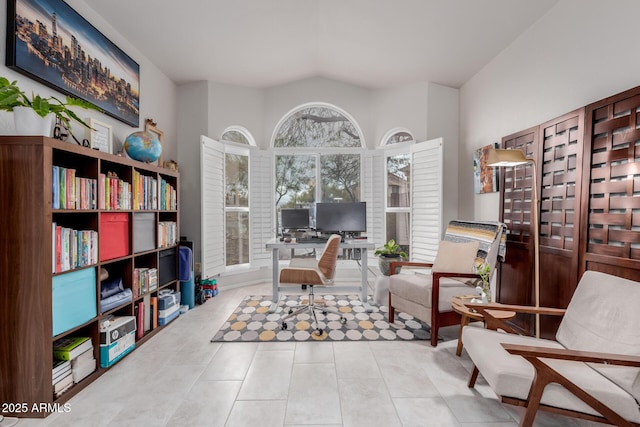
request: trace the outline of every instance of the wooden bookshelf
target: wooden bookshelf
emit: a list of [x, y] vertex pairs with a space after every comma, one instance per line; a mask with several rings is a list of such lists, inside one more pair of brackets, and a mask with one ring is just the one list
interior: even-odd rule
[[[161, 289], [179, 289], [179, 283], [176, 277], [133, 299], [104, 313], [100, 313], [100, 271], [105, 268], [111, 277], [120, 276], [125, 288], [132, 289], [135, 268], [159, 268], [160, 252], [175, 251], [174, 272], [178, 269], [179, 212], [178, 207], [179, 172], [173, 171], [46, 137], [28, 136], [0, 136], [0, 202], [3, 211], [0, 219], [0, 340], [3, 344], [0, 353], [0, 400], [4, 405], [2, 415], [21, 417], [46, 417], [109, 369], [100, 367], [100, 323], [109, 315], [134, 316], [136, 302], [157, 295]], [[146, 204], [142, 209], [130, 203], [115, 209], [102, 208], [84, 200], [82, 206], [53, 208], [53, 166], [73, 169], [77, 177], [99, 181], [101, 174], [114, 173], [120, 181], [133, 186], [133, 176], [143, 176], [150, 182], [156, 181], [156, 187], [147, 186], [147, 196], [157, 204]], [[55, 234], [51, 231], [53, 223], [77, 230], [96, 231], [98, 240], [105, 237], [108, 231], [101, 228], [109, 214], [117, 213], [127, 220], [125, 232], [128, 240], [126, 251], [113, 259], [103, 260], [99, 253], [96, 261], [79, 267], [73, 265], [67, 271], [55, 272]], [[94, 268], [96, 298], [82, 303], [95, 310], [97, 315], [54, 336], [52, 283], [55, 277]], [[69, 336], [88, 336], [92, 340], [97, 370], [55, 399], [52, 384], [52, 345], [55, 340]], [[158, 244], [158, 226], [160, 222], [175, 223], [176, 242], [161, 248]], [[160, 185], [161, 180], [175, 189], [174, 206], [161, 205]], [[137, 339], [136, 347], [145, 342], [165, 326], [159, 326]], [[136, 229], [136, 216], [144, 213], [144, 232]], [[144, 243], [143, 250], [134, 253], [134, 240]], [[129, 202], [135, 201], [132, 190]], [[148, 194], [154, 187], [157, 194]]]

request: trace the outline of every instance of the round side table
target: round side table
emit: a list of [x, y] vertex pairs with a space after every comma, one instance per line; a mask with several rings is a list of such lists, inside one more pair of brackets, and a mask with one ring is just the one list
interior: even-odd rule
[[[466, 296], [456, 296], [452, 297], [451, 304], [454, 311], [461, 315], [461, 320], [459, 336], [456, 355], [460, 357], [463, 348], [462, 337], [462, 331], [465, 326], [468, 325], [471, 320], [478, 321], [484, 321], [483, 316], [479, 313], [470, 309], [463, 304], [466, 302], [470, 302], [472, 298], [477, 298], [477, 295], [468, 295]], [[496, 319], [506, 320], [510, 320], [515, 317], [516, 313], [511, 311], [493, 310], [489, 310]]]

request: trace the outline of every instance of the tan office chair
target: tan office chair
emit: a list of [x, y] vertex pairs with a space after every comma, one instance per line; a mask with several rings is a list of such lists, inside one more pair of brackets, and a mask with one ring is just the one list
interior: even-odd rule
[[311, 258], [293, 258], [288, 267], [283, 268], [280, 273], [280, 285], [300, 286], [305, 285], [309, 288], [308, 301], [303, 304], [298, 306], [285, 308], [286, 315], [281, 320], [281, 326], [284, 331], [288, 328], [286, 321], [304, 311], [308, 310], [311, 317], [315, 323], [316, 334], [320, 336], [323, 332], [318, 321], [316, 311], [319, 311], [326, 315], [329, 310], [339, 315], [342, 322], [346, 322], [346, 318], [336, 309], [316, 304], [314, 292], [314, 287], [319, 286], [332, 286], [335, 273], [341, 236], [337, 235], [332, 235], [328, 240], [322, 253], [319, 259]]

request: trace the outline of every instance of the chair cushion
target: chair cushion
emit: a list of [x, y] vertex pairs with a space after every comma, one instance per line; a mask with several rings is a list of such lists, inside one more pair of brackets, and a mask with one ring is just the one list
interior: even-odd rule
[[[555, 339], [567, 348], [586, 351], [604, 352], [627, 355], [640, 355], [640, 328], [628, 326], [640, 324], [640, 311], [637, 306], [640, 296], [640, 283], [595, 271], [586, 271], [582, 277], [569, 305], [557, 332]], [[594, 368], [609, 378], [640, 401], [640, 368], [594, 365]]]
[[[564, 348], [559, 342], [475, 328], [464, 327], [462, 341], [473, 362], [495, 393], [502, 396], [526, 400], [534, 375], [534, 367], [522, 357], [510, 354], [499, 344], [507, 343], [554, 348]], [[640, 421], [640, 414], [636, 402], [631, 395], [585, 363], [544, 359], [547, 364], [627, 419], [636, 422]], [[547, 405], [598, 415], [595, 411], [560, 385], [553, 383], [546, 386], [541, 402]]]
[[469, 273], [475, 273], [475, 260], [479, 245], [479, 241], [461, 242], [453, 242], [444, 240], [439, 243], [437, 255], [434, 261], [432, 270], [436, 272]]
[[[389, 277], [389, 290], [392, 295], [397, 295], [404, 299], [426, 307], [431, 307], [432, 291], [432, 276], [421, 274], [397, 274]], [[441, 278], [440, 282], [438, 311], [442, 312], [447, 311], [452, 311], [451, 302], [451, 297], [469, 294], [473, 289], [461, 282], [450, 278]]]

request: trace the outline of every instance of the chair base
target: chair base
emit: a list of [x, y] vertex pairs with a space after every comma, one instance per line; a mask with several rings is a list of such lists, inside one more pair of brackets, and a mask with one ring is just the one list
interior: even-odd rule
[[320, 324], [317, 317], [317, 312], [320, 312], [325, 315], [329, 312], [332, 312], [340, 316], [340, 320], [343, 324], [346, 323], [346, 319], [340, 311], [333, 307], [328, 307], [319, 304], [316, 300], [314, 292], [314, 285], [307, 285], [309, 289], [308, 300], [306, 304], [303, 304], [292, 307], [285, 307], [284, 310], [289, 312], [281, 319], [281, 330], [288, 330], [287, 320], [296, 316], [304, 311], [308, 310], [310, 316], [313, 320], [312, 326], [315, 323], [315, 332], [317, 336], [321, 336], [324, 330], [320, 328]]

